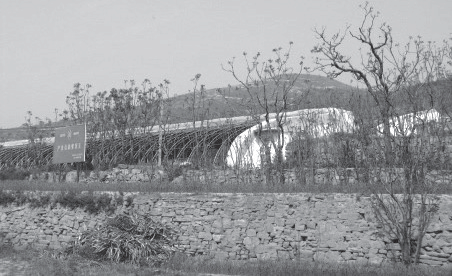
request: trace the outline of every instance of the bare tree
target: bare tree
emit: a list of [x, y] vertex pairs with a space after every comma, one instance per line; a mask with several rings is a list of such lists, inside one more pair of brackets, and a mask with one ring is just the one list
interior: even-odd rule
[[153, 136], [149, 133], [158, 121], [163, 92], [167, 94], [169, 81], [165, 81], [157, 87], [152, 85], [149, 80], [145, 78], [140, 87], [135, 85], [135, 80], [125, 81], [126, 87], [121, 89], [112, 88], [108, 94], [105, 90], [89, 97], [89, 91], [90, 85], [83, 86], [78, 83], [74, 85], [74, 91], [70, 93], [66, 100], [68, 107], [62, 114], [74, 123], [86, 123], [87, 127], [89, 146], [88, 150], [94, 166], [108, 167], [119, 162], [136, 163], [144, 160], [148, 157], [142, 155], [148, 143], [152, 143], [152, 140], [147, 143], [137, 143], [138, 138], [143, 140], [143, 136]]
[[198, 88], [199, 81], [202, 75], [198, 73], [191, 81], [193, 82], [193, 89], [186, 99], [186, 102], [188, 106], [188, 111], [191, 112], [193, 129], [195, 138], [193, 148], [191, 155], [195, 155], [197, 157], [191, 159], [197, 162], [196, 166], [204, 168], [213, 164], [209, 160], [207, 150], [207, 142], [206, 140], [209, 129], [211, 116], [210, 113], [211, 101], [207, 98], [205, 85], [201, 84]]
[[[288, 50], [284, 52], [282, 47], [273, 49], [273, 57], [263, 61], [259, 52], [250, 59], [245, 51], [243, 54], [243, 58], [245, 69], [243, 76], [236, 67], [236, 62], [235, 58], [229, 61], [223, 69], [234, 77], [246, 91], [246, 96], [243, 104], [254, 121], [258, 126], [258, 136], [262, 143], [262, 160], [261, 165], [267, 182], [283, 184], [284, 182], [283, 152], [285, 127], [285, 113], [290, 110], [290, 106], [304, 95], [295, 93], [294, 88], [303, 68], [303, 56], [295, 68], [290, 65], [290, 54], [293, 43], [290, 41]], [[276, 139], [274, 133], [275, 129], [277, 130]], [[275, 153], [272, 161], [272, 150]], [[272, 113], [274, 113], [274, 118], [270, 118]]]
[[91, 86], [90, 84], [82, 85], [79, 82], [74, 85], [74, 90], [66, 98], [66, 102], [68, 106], [68, 111], [65, 112], [70, 116], [69, 119], [75, 124], [79, 124], [86, 123], [87, 118], [86, 113], [89, 109], [89, 89]]
[[[354, 32], [349, 25], [344, 31], [328, 36], [325, 28], [315, 30], [320, 43], [311, 51], [318, 56], [315, 60], [316, 68], [333, 79], [345, 73], [352, 76], [363, 85], [373, 100], [379, 117], [374, 121], [357, 121], [359, 128], [358, 138], [365, 156], [362, 163], [370, 170], [368, 180], [373, 193], [373, 210], [383, 232], [393, 241], [398, 242], [401, 248], [401, 260], [407, 265], [418, 262], [423, 238], [436, 207], [437, 200], [432, 194], [435, 190], [434, 182], [427, 177], [428, 173], [434, 169], [442, 169], [445, 162], [436, 162], [443, 150], [445, 123], [438, 117], [431, 119], [427, 113], [420, 111], [427, 110], [435, 115], [435, 108], [444, 109], [435, 91], [438, 82], [450, 78], [450, 66], [446, 61], [449, 46], [445, 45], [438, 47], [434, 42], [424, 42], [420, 37], [412, 38], [403, 46], [393, 41], [392, 28], [385, 23], [378, 24], [379, 13], [366, 3], [362, 8], [364, 16], [360, 26]], [[360, 46], [360, 59], [356, 61], [345, 53], [347, 39], [352, 40]], [[376, 192], [376, 186], [382, 186], [386, 193]], [[379, 124], [374, 130], [370, 130], [370, 125], [375, 125], [375, 121]], [[434, 121], [435, 127], [429, 127], [429, 121]]]

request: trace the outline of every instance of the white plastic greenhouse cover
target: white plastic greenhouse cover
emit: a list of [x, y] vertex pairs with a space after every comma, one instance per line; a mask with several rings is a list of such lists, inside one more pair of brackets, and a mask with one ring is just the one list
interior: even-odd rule
[[[440, 122], [441, 118], [441, 114], [435, 109], [428, 110], [420, 111], [415, 113], [411, 113], [392, 118], [389, 121], [390, 128], [390, 132], [392, 136], [407, 136], [411, 135], [413, 130], [415, 126], [419, 127], [424, 125], [430, 122]], [[379, 124], [377, 128], [379, 134], [383, 136], [383, 124]]]
[[[237, 166], [237, 167], [258, 168], [261, 166], [261, 150], [263, 143], [258, 135], [259, 128], [271, 136], [271, 139], [280, 139], [283, 143], [282, 153], [285, 160], [286, 147], [292, 140], [292, 135], [296, 133], [302, 133], [311, 137], [318, 138], [330, 135], [339, 132], [352, 133], [354, 129], [354, 117], [351, 111], [334, 108], [321, 108], [317, 109], [307, 109], [284, 113], [283, 124], [284, 136], [278, 128], [276, 120], [276, 114], [271, 114], [269, 126], [265, 121], [261, 126], [257, 124], [243, 132], [234, 140], [227, 154], [226, 161], [227, 165], [232, 167]], [[272, 160], [275, 155], [275, 149], [270, 145]]]

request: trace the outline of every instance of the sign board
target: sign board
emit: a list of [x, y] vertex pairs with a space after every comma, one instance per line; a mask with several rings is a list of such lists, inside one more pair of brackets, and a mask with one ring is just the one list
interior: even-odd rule
[[64, 163], [83, 162], [85, 161], [86, 139], [86, 125], [76, 125], [74, 126], [64, 127], [55, 130], [55, 139], [53, 153], [53, 163], [55, 164]]

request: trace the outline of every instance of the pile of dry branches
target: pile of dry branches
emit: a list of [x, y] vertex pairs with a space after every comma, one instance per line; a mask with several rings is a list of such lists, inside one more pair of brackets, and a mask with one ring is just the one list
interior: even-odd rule
[[114, 218], [110, 219], [106, 224], [97, 229], [88, 230], [80, 235], [71, 248], [72, 252], [80, 255], [86, 258], [98, 261], [109, 260], [117, 263], [122, 262], [130, 263], [138, 265], [159, 265], [169, 259], [176, 250], [174, 243], [176, 232], [163, 224], [154, 221], [149, 217], [136, 214], [131, 215], [118, 215]]

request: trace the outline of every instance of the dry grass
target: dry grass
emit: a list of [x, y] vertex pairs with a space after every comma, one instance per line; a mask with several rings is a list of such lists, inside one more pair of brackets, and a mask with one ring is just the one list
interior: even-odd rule
[[186, 276], [220, 274], [227, 275], [273, 276], [278, 275], [356, 275], [393, 276], [400, 275], [413, 276], [430, 275], [434, 276], [451, 275], [452, 271], [448, 269], [435, 267], [415, 266], [408, 268], [401, 265], [391, 264], [380, 266], [348, 264], [331, 264], [295, 261], [217, 261], [204, 257], [191, 257], [181, 254], [177, 254], [165, 264], [159, 267], [140, 267], [129, 264], [119, 264], [108, 262], [89, 261], [76, 255], [72, 255], [66, 258], [55, 258], [51, 252], [27, 250], [23, 251], [16, 251], [10, 247], [0, 245], [0, 258], [9, 258], [18, 261], [26, 261], [30, 266], [27, 271], [26, 275], [47, 275], [51, 276], [78, 275], [106, 275], [110, 276], [139, 275]]
[[[0, 182], [0, 190], [29, 191], [71, 191], [75, 192], [88, 191], [136, 192], [151, 193], [162, 193], [166, 192], [189, 193], [347, 193], [370, 194], [369, 186], [363, 183], [352, 184], [333, 185], [329, 184], [317, 185], [308, 184], [304, 185], [299, 184], [271, 185], [264, 186], [256, 183], [244, 185], [243, 183], [237, 183], [223, 186], [207, 183], [203, 184], [198, 182], [188, 181], [182, 185], [175, 185], [169, 182], [122, 182], [106, 183], [102, 182], [82, 183], [51, 183], [43, 181], [7, 180]], [[444, 183], [435, 185], [435, 194], [452, 194], [452, 187], [451, 183]]]
[[389, 276], [404, 275], [408, 276], [433, 275], [451, 275], [451, 270], [437, 267], [415, 266], [408, 268], [399, 264], [373, 265], [363, 265], [339, 263], [326, 263], [290, 260], [276, 261], [217, 261], [204, 257], [189, 257], [182, 254], [177, 254], [163, 267], [176, 271], [181, 270], [196, 273], [212, 273], [234, 275], [254, 275], [259, 276], [290, 275], [371, 275], [379, 276], [380, 275]]

